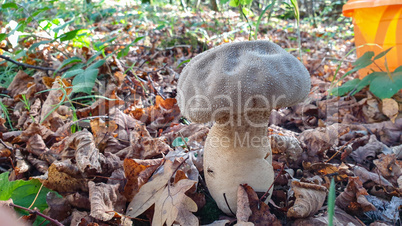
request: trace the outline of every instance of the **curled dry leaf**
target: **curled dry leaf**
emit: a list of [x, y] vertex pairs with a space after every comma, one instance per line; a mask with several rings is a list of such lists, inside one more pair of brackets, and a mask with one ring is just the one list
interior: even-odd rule
[[357, 163], [361, 163], [362, 164], [371, 161], [375, 158], [377, 154], [384, 152], [386, 152], [389, 148], [383, 143], [377, 140], [377, 139], [375, 135], [371, 135], [369, 140], [367, 144], [359, 147], [350, 154], [350, 155]]
[[336, 205], [341, 208], [350, 213], [357, 214], [364, 212], [365, 212], [377, 209], [369, 202], [368, 202], [365, 196], [368, 195], [368, 194], [365, 188], [363, 187], [362, 182], [359, 178], [360, 177], [350, 177], [349, 180], [348, 184], [346, 188], [336, 199]]
[[294, 205], [288, 210], [287, 215], [288, 217], [299, 218], [305, 218], [314, 215], [322, 206], [325, 200], [327, 193], [327, 188], [323, 186], [319, 185], [301, 182], [293, 181], [292, 184], [292, 188], [295, 194], [296, 200]]
[[300, 158], [301, 155], [303, 151], [301, 147], [300, 146], [299, 141], [294, 137], [278, 135], [279, 134], [275, 134], [270, 136], [271, 145], [272, 153], [275, 154], [281, 154], [285, 155], [287, 159], [289, 159], [293, 161], [295, 161]]
[[66, 145], [64, 149], [66, 151], [69, 147], [75, 150], [74, 155], [77, 166], [81, 172], [88, 172], [95, 171], [101, 174], [102, 170], [101, 164], [105, 162], [105, 157], [99, 151], [96, 147], [93, 138], [92, 134], [86, 130], [85, 130], [74, 133], [71, 136], [67, 138]]
[[127, 178], [127, 182], [124, 188], [124, 195], [128, 201], [131, 201], [135, 195], [140, 191], [141, 186], [145, 184], [153, 173], [159, 167], [162, 162], [162, 158], [158, 159], [142, 160], [129, 159], [125, 159], [123, 164], [124, 168], [125, 176]]
[[126, 200], [118, 191], [119, 184], [112, 185], [101, 183], [96, 184], [91, 181], [88, 182], [89, 192], [89, 197], [91, 205], [91, 209], [90, 216], [103, 221], [108, 221], [112, 219], [116, 214], [118, 215], [124, 211]]

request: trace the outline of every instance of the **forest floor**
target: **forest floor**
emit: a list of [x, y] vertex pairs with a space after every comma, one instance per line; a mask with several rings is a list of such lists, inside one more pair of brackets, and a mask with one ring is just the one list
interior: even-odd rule
[[[2, 74], [0, 133], [0, 196], [0, 205], [12, 205], [21, 213], [29, 214], [18, 207], [37, 208], [47, 216], [33, 212], [23, 219], [38, 226], [45, 218], [55, 224], [72, 225], [169, 225], [174, 222], [184, 225], [195, 223], [217, 225], [253, 223], [257, 225], [327, 225], [330, 214], [335, 225], [383, 225], [400, 225], [400, 210], [402, 190], [402, 96], [400, 91], [387, 101], [379, 99], [366, 87], [354, 95], [333, 96], [329, 90], [358, 76], [355, 72], [341, 80], [337, 79], [353, 68], [356, 55], [348, 53], [355, 47], [350, 20], [334, 20], [322, 21], [315, 27], [305, 20], [301, 21], [300, 41], [302, 46], [301, 59], [298, 50], [298, 35], [294, 20], [271, 18], [269, 24], [262, 22], [256, 39], [272, 41], [300, 59], [311, 75], [311, 90], [306, 101], [295, 106], [271, 111], [268, 135], [271, 141], [275, 174], [272, 198], [267, 206], [259, 202], [256, 193], [249, 187], [240, 185], [239, 192], [244, 192], [248, 198], [238, 201], [246, 206], [238, 210], [237, 216], [229, 216], [220, 211], [211, 197], [205, 184], [202, 159], [205, 140], [212, 125], [191, 123], [182, 117], [176, 99], [178, 78], [189, 59], [206, 50], [222, 44], [255, 39], [247, 22], [231, 11], [219, 13], [209, 11], [185, 12], [171, 6], [149, 12], [139, 6], [122, 16], [119, 9], [86, 26], [70, 23], [67, 32], [82, 28], [72, 39], [65, 35], [65, 41], [47, 42], [54, 39], [51, 33], [37, 29], [21, 35], [15, 45], [11, 43], [11, 33], [2, 45], [1, 55], [12, 58], [0, 62]], [[3, 22], [2, 34], [13, 30]], [[80, 35], [84, 28], [89, 30], [90, 35]], [[327, 197], [330, 192], [335, 193], [336, 200]], [[333, 178], [336, 189], [329, 189]], [[255, 22], [258, 16], [247, 18]], [[336, 209], [329, 214], [327, 207]], [[22, 49], [27, 54], [18, 56]], [[83, 84], [94, 84], [90, 89]], [[290, 217], [289, 212], [298, 212]], [[285, 146], [277, 145], [285, 141]]]

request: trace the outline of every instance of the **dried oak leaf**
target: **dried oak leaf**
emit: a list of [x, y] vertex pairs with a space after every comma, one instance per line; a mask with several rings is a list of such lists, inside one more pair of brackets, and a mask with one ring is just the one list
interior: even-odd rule
[[363, 187], [362, 182], [358, 177], [350, 177], [348, 184], [346, 188], [336, 199], [335, 204], [339, 207], [350, 213], [355, 214], [359, 214], [363, 212], [371, 211], [377, 209], [364, 197], [368, 194], [365, 188]]
[[94, 182], [90, 181], [88, 182], [89, 192], [89, 198], [91, 205], [91, 209], [90, 216], [103, 221], [109, 221], [114, 217], [116, 213], [118, 214], [124, 211], [125, 207], [126, 199], [118, 192], [119, 184], [113, 185], [106, 184], [100, 183], [95, 184]]
[[155, 203], [155, 210], [152, 222], [152, 225], [163, 225], [165, 222], [169, 226], [176, 222], [180, 225], [198, 225], [199, 223], [197, 217], [190, 212], [197, 212], [197, 204], [190, 198], [184, 193], [191, 188], [197, 181], [186, 179], [181, 179], [178, 183], [171, 185], [168, 184], [163, 191], [159, 199]]
[[246, 185], [241, 185], [244, 189], [247, 194], [250, 207], [252, 213], [248, 219], [248, 223], [249, 221], [255, 225], [267, 225], [278, 226], [282, 225], [275, 215], [270, 213], [270, 209], [268, 205], [265, 203], [260, 201], [257, 194], [256, 193], [250, 186]]
[[162, 162], [162, 158], [158, 159], [144, 160], [129, 159], [125, 159], [123, 164], [124, 168], [125, 176], [127, 178], [127, 182], [124, 188], [123, 195], [128, 199], [126, 200], [131, 201], [135, 195], [140, 191], [141, 186], [145, 184], [153, 173], [159, 167]]
[[[163, 166], [163, 172], [156, 173], [147, 183], [143, 185], [128, 206], [126, 215], [130, 217], [136, 217], [143, 213], [155, 203], [155, 212], [154, 216], [156, 225], [162, 225], [161, 221], [165, 218], [165, 221], [170, 220], [167, 222], [168, 226], [175, 214], [176, 216], [173, 221], [181, 222], [182, 225], [190, 225], [197, 218], [190, 213], [194, 208], [197, 209], [197, 206], [193, 200], [191, 203], [189, 199], [184, 193], [194, 185], [195, 181], [185, 179], [181, 180], [183, 184], [171, 186], [168, 184], [176, 169], [182, 164], [178, 161], [174, 161], [166, 160]], [[174, 205], [176, 209], [175, 212], [170, 213], [156, 212], [158, 211], [162, 211], [166, 202], [172, 202], [168, 205]], [[173, 194], [177, 195], [179, 199], [177, 200], [172, 200], [170, 196], [168, 201], [169, 191]], [[184, 222], [181, 221], [188, 221], [188, 223]], [[191, 186], [189, 185], [191, 181]], [[181, 192], [183, 195], [179, 194]], [[183, 196], [188, 198], [183, 198]]]
[[327, 188], [323, 186], [315, 184], [300, 182], [296, 181], [292, 181], [292, 188], [295, 194], [296, 199], [294, 205], [288, 210], [287, 215], [288, 217], [299, 218], [305, 218], [314, 215], [322, 206], [325, 200], [327, 192]]

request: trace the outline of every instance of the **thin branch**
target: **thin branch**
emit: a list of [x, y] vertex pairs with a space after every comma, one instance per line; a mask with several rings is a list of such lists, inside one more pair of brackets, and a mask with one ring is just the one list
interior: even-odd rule
[[48, 216], [44, 214], [39, 211], [30, 209], [17, 205], [13, 203], [10, 203], [9, 206], [10, 206], [24, 210], [29, 212], [29, 214], [34, 214], [42, 217], [49, 221], [55, 225], [59, 226], [63, 226], [63, 224], [61, 224], [58, 220], [51, 218]]
[[0, 55], [0, 59], [1, 58], [5, 60], [13, 63], [17, 65], [25, 68], [29, 68], [41, 70], [46, 71], [56, 71], [56, 69], [52, 68], [43, 67], [31, 65], [22, 63], [14, 60], [10, 58], [3, 55]]

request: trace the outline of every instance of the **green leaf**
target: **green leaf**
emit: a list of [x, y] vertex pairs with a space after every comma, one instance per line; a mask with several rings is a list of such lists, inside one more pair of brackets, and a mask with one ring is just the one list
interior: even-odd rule
[[386, 73], [384, 72], [374, 72], [370, 74], [363, 78], [356, 88], [356, 90], [351, 94], [353, 95], [360, 91], [361, 90], [365, 87], [369, 85], [376, 76], [384, 75], [382, 74], [386, 75]]
[[58, 68], [60, 69], [66, 66], [67, 65], [78, 62], [82, 62], [82, 59], [76, 56], [73, 57], [65, 60], [64, 60], [60, 67]]
[[[14, 204], [22, 206], [27, 208], [31, 205], [35, 198], [42, 184], [37, 179], [33, 179], [26, 181], [22, 180], [8, 181], [8, 172], [1, 174], [0, 175], [0, 200], [7, 200], [12, 199]], [[56, 193], [58, 197], [62, 197], [55, 192], [43, 186], [32, 208], [37, 207], [41, 212], [48, 207], [46, 200], [46, 196], [48, 192], [52, 192]]]
[[188, 138], [184, 138], [185, 142], [183, 141], [182, 137], [178, 137], [172, 142], [172, 146], [175, 147], [185, 146], [185, 144], [188, 140]]
[[38, 47], [43, 44], [47, 44], [52, 42], [55, 40], [44, 40], [46, 41], [41, 41], [33, 44], [31, 45], [28, 51], [31, 52], [33, 51]]
[[81, 92], [85, 93], [90, 94], [94, 85], [95, 85], [95, 81], [99, 72], [99, 70], [97, 69], [89, 69], [91, 70], [86, 70], [82, 73], [77, 75], [74, 79], [72, 83], [73, 87], [73, 92]]
[[127, 56], [130, 48], [133, 44], [139, 41], [145, 37], [146, 36], [140, 36], [142, 37], [137, 37], [134, 41], [123, 49], [117, 54], [117, 58], [120, 59], [122, 57], [123, 57]]
[[354, 79], [345, 83], [341, 86], [334, 89], [333, 90], [331, 93], [333, 95], [338, 96], [342, 96], [351, 91], [357, 87], [361, 80], [359, 79]]
[[74, 39], [77, 35], [77, 33], [82, 29], [78, 29], [71, 31], [61, 35], [59, 37], [61, 42], [70, 40]]
[[8, 35], [4, 33], [0, 33], [0, 41], [4, 40], [7, 36]]
[[45, 8], [41, 8], [33, 12], [31, 16], [34, 17], [45, 11], [49, 10], [51, 8], [47, 7], [43, 7]]
[[13, 2], [8, 2], [10, 3], [6, 3], [1, 6], [2, 10], [3, 9], [9, 8], [18, 9], [18, 5], [17, 4]]
[[365, 67], [370, 65], [372, 62], [371, 58], [374, 56], [374, 52], [373, 51], [369, 51], [367, 52], [366, 52], [360, 57], [351, 65], [353, 65], [360, 68], [360, 69], [365, 68]]
[[335, 190], [335, 185], [334, 178], [332, 178], [331, 181], [330, 187], [328, 195], [328, 201], [327, 205], [328, 211], [328, 226], [333, 226], [333, 220], [335, 205], [335, 197], [336, 199]]
[[240, 4], [240, 0], [230, 0], [229, 5], [229, 6], [234, 7], [238, 7]]
[[178, 68], [184, 64], [190, 62], [191, 59], [188, 59], [183, 61], [176, 67]]
[[64, 73], [62, 77], [65, 78], [67, 78], [72, 77], [76, 75], [84, 72], [84, 70], [82, 69], [77, 69], [73, 70], [70, 70], [65, 73]]
[[57, 33], [61, 30], [68, 26], [70, 24], [74, 22], [75, 21], [75, 17], [71, 18], [71, 20], [59, 26], [54, 28], [53, 30], [56, 34]]
[[390, 47], [390, 48], [380, 53], [376, 56], [374, 57], [373, 61], [374, 61], [381, 58], [387, 54], [393, 47]]
[[86, 70], [89, 70], [96, 69], [102, 66], [106, 61], [107, 60], [103, 59], [101, 60], [100, 60], [90, 65]]
[[396, 72], [392, 73], [392, 77], [393, 81], [391, 79], [386, 73], [380, 75], [375, 77], [370, 84], [370, 91], [376, 96], [381, 99], [390, 98], [399, 91], [402, 87], [402, 72], [400, 72], [394, 73]]

